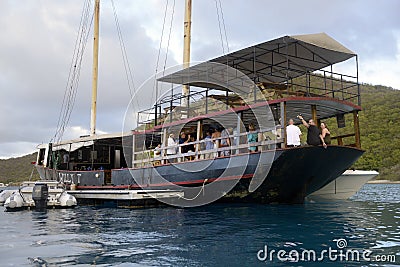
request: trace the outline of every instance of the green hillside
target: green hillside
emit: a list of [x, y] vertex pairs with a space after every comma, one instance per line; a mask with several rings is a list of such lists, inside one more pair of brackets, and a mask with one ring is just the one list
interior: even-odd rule
[[[32, 154], [26, 155], [21, 157], [6, 159], [0, 159], [0, 182], [5, 183], [15, 182], [19, 182], [29, 180], [34, 166], [30, 163], [36, 161], [36, 153]], [[39, 179], [39, 175], [35, 169], [33, 173], [32, 179], [35, 180]]]
[[363, 110], [360, 114], [361, 142], [363, 148], [366, 152], [356, 163], [354, 167], [361, 169], [377, 169], [380, 173], [379, 179], [400, 180], [400, 91], [390, 88], [382, 86], [362, 85], [362, 104]]
[[[359, 113], [360, 118], [361, 138], [362, 147], [367, 152], [357, 161], [353, 167], [358, 169], [369, 170], [374, 169], [380, 172], [378, 179], [400, 180], [400, 91], [389, 87], [364, 84], [361, 87], [363, 111]], [[32, 169], [31, 162], [36, 160], [36, 153], [24, 156], [5, 160], [0, 160], [0, 182], [7, 183], [11, 181], [21, 181], [29, 179]], [[344, 133], [347, 128], [339, 129], [335, 128], [336, 121], [327, 121], [333, 136]], [[352, 119], [346, 119], [347, 127], [352, 128]], [[33, 179], [39, 179], [38, 174], [34, 170]], [[307, 132], [304, 128], [302, 131]]]

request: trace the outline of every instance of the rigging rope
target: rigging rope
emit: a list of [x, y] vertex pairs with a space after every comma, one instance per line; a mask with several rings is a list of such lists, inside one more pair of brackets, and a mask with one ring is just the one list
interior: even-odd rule
[[[155, 71], [155, 76], [152, 94], [151, 97], [151, 102], [154, 98], [156, 102], [159, 96], [158, 87], [158, 83], [156, 77], [158, 70], [160, 61], [160, 57], [162, 48], [162, 44], [164, 39], [164, 34], [166, 22], [166, 18], [168, 13], [168, 10], [169, 0], [167, 0], [166, 3], [164, 13], [162, 29], [161, 35], [158, 52]], [[169, 47], [171, 32], [172, 25], [175, 6], [175, 0], [174, 0], [172, 14], [171, 22], [168, 39], [166, 57], [164, 61], [163, 73], [165, 70], [165, 65], [167, 60]], [[152, 135], [150, 143], [150, 147], [153, 147], [154, 135]], [[155, 94], [155, 99], [154, 97], [154, 92]]]
[[[226, 31], [225, 24], [223, 16], [222, 5], [220, 0], [215, 0], [215, 3], [217, 14], [218, 23], [220, 36], [222, 49], [223, 54], [225, 55], [225, 49], [223, 37], [222, 31], [221, 24], [223, 24], [223, 29], [225, 37], [227, 52], [228, 54], [229, 52], [229, 48], [227, 36]], [[220, 12], [221, 14], [221, 20], [220, 19]], [[218, 4], [219, 2], [219, 6]], [[222, 20], [222, 23], [221, 21]]]
[[[134, 81], [133, 73], [130, 66], [127, 53], [126, 51], [126, 47], [124, 42], [121, 28], [119, 22], [114, 2], [114, 0], [111, 0], [113, 11], [116, 26], [120, 45], [121, 53], [122, 53], [123, 61], [126, 77], [127, 79], [129, 92], [132, 100], [134, 96], [136, 92], [136, 87]], [[137, 98], [135, 98], [136, 102], [136, 106], [137, 105], [139, 104]], [[131, 102], [132, 106], [133, 104], [131, 100]], [[132, 86], [133, 88], [133, 93], [132, 90]]]
[[170, 27], [169, 32], [167, 45], [165, 58], [164, 62], [163, 71], [163, 75], [164, 77], [167, 61], [168, 55], [170, 42], [171, 34], [173, 26], [173, 22], [175, 9], [175, 0], [173, 2], [172, 12], [171, 16]]
[[[90, 14], [91, 7], [90, 0], [87, 0], [83, 6], [79, 28], [79, 29], [72, 58], [67, 82], [60, 111], [55, 134], [51, 139], [50, 142], [54, 141], [58, 142], [61, 140], [66, 127], [70, 119], [70, 115], [71, 115], [76, 98], [77, 88], [79, 81], [82, 60], [84, 52], [87, 42], [92, 21], [93, 21], [93, 13], [90, 19]], [[90, 24], [88, 28], [88, 26], [90, 20]]]
[[[167, 0], [166, 3], [164, 13], [162, 30], [159, 47], [158, 51], [157, 62], [156, 60], [155, 76], [156, 74], [157, 76], [160, 57], [162, 46], [163, 39], [165, 26], [166, 19], [168, 8], [169, 0]], [[156, 94], [156, 99], [157, 101], [158, 93], [157, 82], [155, 78], [152, 94], [152, 98], [150, 99], [154, 99], [154, 90]]]
[[227, 53], [229, 53], [229, 46], [226, 30], [224, 19], [223, 11], [221, 1], [222, 0], [218, 0], [219, 2], [220, 9], [222, 21], [225, 37], [226, 45], [227, 49]]

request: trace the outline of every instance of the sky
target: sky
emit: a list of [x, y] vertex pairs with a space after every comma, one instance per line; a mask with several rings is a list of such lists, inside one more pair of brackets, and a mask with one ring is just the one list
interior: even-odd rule
[[[400, 90], [400, 20], [398, 16], [400, 0], [334, 0], [309, 0], [305, 1], [291, 0], [272, 1], [264, 0], [193, 0], [192, 25], [191, 60], [197, 62], [217, 57], [228, 51], [233, 51], [252, 45], [287, 35], [294, 35], [325, 32], [351, 50], [358, 54], [359, 68], [359, 82], [387, 86]], [[81, 17], [84, 1], [80, 0], [2, 0], [0, 4], [0, 26], [2, 30], [0, 40], [0, 158], [15, 157], [34, 152], [38, 144], [49, 142], [55, 133], [68, 77]], [[182, 63], [184, 0], [113, 0], [130, 69], [133, 77], [133, 86], [128, 86], [113, 9], [112, 0], [101, 0], [100, 43], [97, 113], [97, 133], [120, 132], [123, 128], [123, 118], [129, 102], [131, 93], [158, 71]], [[75, 138], [89, 133], [90, 123], [90, 111], [92, 59], [92, 37], [90, 37], [84, 53], [75, 103], [68, 126], [64, 134], [63, 139]], [[147, 91], [146, 101], [151, 101], [153, 94]], [[165, 8], [167, 10], [164, 23]]]

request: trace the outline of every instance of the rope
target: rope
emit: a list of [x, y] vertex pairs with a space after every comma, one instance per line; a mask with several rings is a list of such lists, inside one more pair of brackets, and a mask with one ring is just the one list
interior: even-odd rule
[[220, 37], [222, 49], [223, 54], [225, 55], [224, 43], [222, 35], [221, 23], [219, 15], [219, 11], [218, 4], [217, 0], [215, 0], [215, 4], [217, 13], [218, 22]]
[[[227, 50], [228, 54], [229, 52], [229, 48], [226, 31], [224, 20], [223, 16], [222, 5], [220, 0], [215, 0], [215, 4], [217, 13], [218, 23], [220, 36], [222, 49], [223, 54], [225, 55], [225, 49], [223, 37], [222, 31], [221, 24], [223, 25], [223, 27], [225, 38]], [[220, 19], [220, 11], [221, 13], [221, 20]], [[218, 4], [219, 1], [219, 6]], [[222, 20], [222, 22], [221, 21]]]
[[[72, 72], [67, 85], [68, 92], [67, 97], [67, 101], [64, 107], [64, 113], [62, 118], [60, 127], [59, 132], [59, 136], [57, 141], [61, 140], [63, 133], [68, 122], [70, 118], [70, 114], [72, 113], [72, 109], [76, 98], [76, 91], [79, 80], [80, 71], [84, 48], [88, 37], [87, 25], [87, 21], [89, 17], [89, 10], [91, 9], [89, 0], [86, 6], [86, 10], [84, 10], [84, 17], [81, 25], [81, 29], [80, 36], [78, 34], [78, 45], [76, 48], [71, 66], [72, 68]], [[86, 33], [86, 38], [84, 37]]]
[[[93, 13], [91, 19], [90, 18], [90, 13], [91, 7], [90, 0], [87, 0], [83, 6], [80, 24], [78, 33], [72, 58], [67, 82], [60, 111], [55, 134], [51, 139], [50, 142], [54, 141], [58, 142], [61, 140], [66, 127], [67, 126], [75, 103], [81, 68], [84, 51], [86, 46], [92, 22], [93, 22]], [[89, 29], [88, 27], [89, 21], [90, 19]]]
[[[62, 108], [60, 110], [59, 116], [57, 124], [57, 129], [56, 133], [53, 138], [54, 138], [57, 136], [59, 128], [61, 122], [62, 112], [64, 107], [67, 94], [68, 90], [68, 83], [67, 84], [65, 90], [62, 104]], [[74, 51], [73, 56], [70, 67], [68, 77], [68, 82], [71, 77], [72, 71], [74, 64], [74, 59], [77, 52], [78, 43], [80, 35], [78, 34], [76, 38]], [[84, 15], [87, 10], [88, 9], [84, 7], [91, 3], [87, 1], [86, 2], [84, 5], [81, 16], [80, 24], [79, 28], [82, 28], [83, 23], [85, 15]]]
[[[136, 88], [134, 82], [133, 73], [130, 66], [127, 53], [126, 51], [126, 47], [124, 42], [121, 28], [119, 22], [114, 2], [114, 0], [111, 0], [114, 16], [116, 26], [120, 45], [121, 53], [122, 53], [123, 61], [126, 77], [128, 83], [128, 87], [131, 98], [132, 100], [134, 96], [136, 92]], [[136, 99], [136, 105], [139, 105], [137, 98]], [[133, 93], [132, 90], [132, 86], [133, 88]]]
[[[158, 70], [159, 62], [161, 51], [163, 39], [165, 26], [167, 12], [168, 10], [168, 6], [169, 0], [167, 0], [166, 3], [164, 13], [162, 30], [159, 47], [158, 52], [157, 60], [156, 62], [155, 75], [157, 75]], [[157, 82], [155, 78], [152, 94], [151, 100], [152, 99], [154, 99], [154, 90], [156, 93], [156, 99], [158, 95], [158, 93]]]
[[[68, 90], [68, 86], [74, 64], [74, 60], [76, 53], [78, 45], [78, 41], [80, 36], [78, 33], [75, 43], [75, 46], [73, 56], [70, 67], [68, 77], [68, 82], [66, 86], [60, 111], [59, 113], [59, 117], [57, 123], [56, 131], [50, 142], [54, 140], [55, 140], [61, 129], [60, 125], [61, 121], [61, 119], [63, 116], [63, 111], [65, 106], [66, 98]], [[87, 0], [83, 7], [81, 17], [80, 24], [79, 28], [83, 28], [82, 27], [85, 15], [85, 13], [87, 10], [86, 6], [91, 3]]]
[[183, 196], [179, 197], [185, 200], [191, 201], [196, 199], [196, 198], [200, 196], [201, 192], [203, 192], [203, 197], [205, 193], [205, 184], [208, 180], [209, 179], [205, 179], [203, 182], [202, 187], [201, 187], [199, 192], [195, 197], [191, 198], [186, 198]]
[[[159, 66], [161, 52], [162, 48], [162, 44], [164, 39], [164, 34], [166, 22], [166, 19], [168, 11], [169, 0], [167, 0], [166, 3], [164, 13], [162, 31], [159, 46], [157, 58], [155, 71], [155, 75], [157, 75]], [[174, 0], [173, 5], [172, 12], [172, 16], [171, 20], [169, 33], [167, 45], [167, 50], [164, 62], [163, 70], [163, 74], [165, 71], [168, 54], [169, 47], [172, 28], [173, 19], [175, 6], [175, 0]], [[159, 94], [158, 89], [158, 83], [156, 79], [155, 78], [151, 99], [156, 99], [154, 100], [157, 101], [158, 95]], [[153, 147], [154, 135], [153, 133], [152, 135], [150, 145], [150, 147]], [[154, 91], [155, 93], [155, 98], [154, 97]]]
[[175, 8], [175, 0], [173, 2], [172, 14], [171, 17], [169, 33], [168, 38], [166, 53], [164, 64], [163, 70], [163, 74], [164, 76], [165, 72], [167, 61], [169, 50], [170, 41], [172, 29], [173, 27], [173, 23]]
[[32, 179], [34, 170], [36, 169], [34, 165], [32, 168], [32, 169], [29, 180], [30, 182]]
[[218, 0], [219, 2], [220, 9], [222, 21], [225, 37], [226, 44], [227, 48], [227, 53], [229, 53], [229, 47], [227, 35], [226, 30], [224, 19], [222, 6], [221, 1], [222, 0]]

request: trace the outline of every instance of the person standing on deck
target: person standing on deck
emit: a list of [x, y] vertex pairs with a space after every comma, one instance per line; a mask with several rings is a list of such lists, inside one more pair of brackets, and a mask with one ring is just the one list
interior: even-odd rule
[[[230, 136], [229, 138], [230, 133], [229, 133], [228, 129], [224, 128], [221, 132], [221, 137], [224, 137], [221, 140], [220, 147], [230, 147], [231, 145]], [[223, 152], [222, 150], [220, 156], [230, 156], [230, 150], [224, 150]]]
[[331, 143], [331, 134], [326, 124], [327, 123], [321, 122], [320, 126], [321, 128], [321, 135], [324, 141], [327, 145], [330, 145]]
[[180, 148], [182, 154], [187, 153], [189, 149], [189, 148], [186, 144], [188, 143], [190, 138], [190, 134], [187, 136], [189, 137], [187, 137], [185, 132], [181, 132], [179, 140], [179, 144], [182, 145]]
[[[214, 149], [218, 149], [220, 146], [220, 141], [221, 133], [218, 128], [215, 128], [213, 133], [212, 134], [211, 138], [214, 143]], [[219, 156], [218, 155], [218, 152], [216, 152], [214, 156], [215, 157]]]
[[307, 144], [310, 145], [317, 146], [321, 144], [326, 148], [327, 146], [320, 132], [313, 119], [310, 119], [308, 123], [307, 123], [301, 115], [296, 116], [302, 121], [303, 125], [307, 127], [308, 128], [307, 137]]
[[176, 145], [177, 145], [175, 140], [174, 139], [174, 134], [171, 133], [169, 136], [169, 137], [167, 141], [167, 145], [169, 148], [167, 150], [167, 155], [175, 155], [176, 153]]
[[[255, 131], [255, 125], [252, 123], [250, 123], [248, 129], [249, 127], [249, 133], [247, 135], [247, 139], [249, 144], [253, 144], [257, 142], [258, 142], [258, 135]], [[257, 146], [249, 146], [248, 150], [250, 151], [248, 152], [256, 152], [257, 150]]]
[[[212, 139], [211, 135], [211, 131], [209, 130], [207, 130], [206, 133], [206, 137], [204, 138], [205, 142], [205, 150], [210, 150], [214, 149], [214, 143], [210, 140]], [[207, 153], [206, 155], [205, 153], [205, 159], [207, 159], [211, 158], [211, 153]]]
[[298, 126], [294, 125], [294, 123], [293, 119], [290, 119], [288, 123], [290, 124], [286, 127], [287, 145], [287, 147], [296, 147], [300, 146], [300, 135], [302, 134], [300, 129]]

